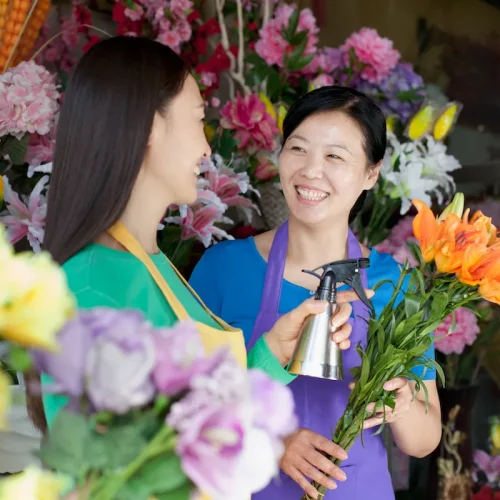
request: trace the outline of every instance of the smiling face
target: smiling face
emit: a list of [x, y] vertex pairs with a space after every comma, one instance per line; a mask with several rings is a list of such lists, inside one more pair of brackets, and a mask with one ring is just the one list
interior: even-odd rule
[[377, 181], [380, 165], [369, 166], [364, 147], [365, 140], [359, 125], [346, 114], [340, 111], [328, 111], [309, 116], [294, 130], [285, 142], [279, 161], [280, 179], [291, 215], [305, 224], [317, 224], [340, 218], [348, 220], [349, 213], [363, 190], [371, 189]]

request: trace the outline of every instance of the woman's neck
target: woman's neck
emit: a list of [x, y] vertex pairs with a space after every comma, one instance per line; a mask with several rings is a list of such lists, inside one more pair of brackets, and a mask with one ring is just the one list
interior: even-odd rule
[[337, 223], [331, 223], [314, 226], [308, 226], [290, 216], [289, 225], [289, 235], [287, 259], [305, 269], [314, 269], [326, 263], [341, 260], [347, 258], [347, 249], [348, 227], [347, 221], [341, 220]]

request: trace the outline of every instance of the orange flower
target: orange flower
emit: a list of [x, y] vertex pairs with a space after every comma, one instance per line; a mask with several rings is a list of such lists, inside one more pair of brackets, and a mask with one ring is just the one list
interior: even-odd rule
[[436, 250], [435, 246], [437, 238], [438, 230], [439, 225], [433, 213], [426, 204], [419, 200], [414, 200], [412, 204], [417, 208], [418, 212], [413, 221], [413, 228], [414, 234], [418, 241], [419, 241], [424, 261], [429, 262], [433, 260], [435, 256]]
[[481, 284], [479, 288], [479, 292], [482, 297], [486, 300], [493, 303], [500, 304], [500, 281], [497, 279], [485, 279]]
[[488, 244], [490, 245], [494, 243], [496, 239], [497, 233], [497, 229], [492, 223], [492, 218], [484, 215], [481, 211], [477, 211], [473, 216], [469, 223], [477, 229], [482, 231], [486, 231], [489, 236]]
[[465, 251], [461, 269], [459, 273], [459, 278], [462, 283], [473, 285], [479, 284], [484, 280], [495, 280], [500, 278], [500, 244], [485, 248], [482, 244], [472, 244]]
[[475, 227], [473, 224], [465, 224], [452, 214], [444, 221], [441, 236], [442, 242], [435, 256], [435, 260], [438, 271], [446, 273], [455, 273], [461, 270], [466, 249], [472, 245], [478, 245], [483, 247], [484, 252], [489, 241], [490, 236], [484, 226]]

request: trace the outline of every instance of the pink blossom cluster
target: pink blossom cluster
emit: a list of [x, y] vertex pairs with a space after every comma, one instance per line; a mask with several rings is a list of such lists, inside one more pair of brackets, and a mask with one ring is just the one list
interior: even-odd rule
[[244, 96], [238, 95], [235, 99], [226, 103], [221, 110], [221, 119], [220, 123], [223, 128], [235, 131], [235, 138], [238, 143], [238, 148], [244, 150], [251, 154], [261, 150], [273, 151], [276, 147], [276, 138], [279, 132], [275, 119], [267, 112], [266, 107], [257, 94], [251, 94]]
[[411, 266], [416, 266], [417, 263], [406, 242], [418, 242], [414, 236], [412, 224], [413, 224], [413, 217], [404, 217], [397, 222], [388, 238], [378, 245], [376, 247], [377, 251], [391, 254], [397, 262], [404, 264], [408, 260]]
[[496, 488], [500, 487], [500, 455], [491, 455], [481, 450], [475, 450], [473, 459], [474, 463], [473, 477], [474, 481], [478, 482], [478, 473], [480, 472], [484, 474], [488, 482], [491, 486]]
[[462, 354], [466, 345], [472, 345], [480, 332], [477, 316], [469, 310], [464, 308], [458, 308], [455, 312], [456, 327], [452, 333], [449, 332], [453, 321], [452, 315], [449, 315], [435, 331], [435, 348], [439, 351], [446, 355], [454, 354]]
[[180, 54], [182, 44], [190, 40], [192, 35], [192, 28], [188, 18], [193, 8], [193, 0], [141, 0], [137, 1], [128, 2], [124, 12], [125, 17], [133, 22], [137, 22], [146, 19], [150, 22], [154, 30], [157, 35], [156, 39], [161, 43], [168, 46], [173, 50]]
[[181, 237], [183, 240], [196, 239], [200, 241], [207, 247], [216, 239], [231, 239], [233, 238], [217, 224], [233, 224], [233, 221], [224, 215], [228, 207], [238, 207], [244, 212], [249, 222], [251, 222], [253, 209], [258, 213], [258, 208], [251, 200], [245, 196], [251, 193], [259, 194], [251, 185], [247, 172], [236, 173], [229, 167], [224, 166], [220, 156], [215, 156], [203, 162], [201, 170], [202, 174], [198, 182], [198, 198], [192, 206], [174, 207], [179, 209], [180, 215], [176, 216], [169, 216], [164, 219], [166, 223], [177, 224], [182, 227]]
[[59, 92], [57, 90], [54, 78], [46, 69], [32, 61], [22, 62], [17, 66], [0, 75], [0, 136], [11, 134], [19, 139], [27, 132], [44, 135], [49, 132], [53, 124], [58, 107]]
[[379, 83], [387, 77], [396, 66], [400, 58], [400, 54], [397, 50], [393, 48], [393, 42], [387, 38], [381, 37], [375, 29], [365, 28], [353, 33], [345, 42], [341, 48], [344, 54], [344, 63], [348, 67], [350, 56], [350, 50], [353, 49], [357, 59], [364, 66], [359, 77], [372, 83]]
[[[256, 53], [269, 64], [283, 67], [285, 54], [290, 53], [293, 49], [287, 41], [282, 36], [282, 29], [287, 27], [290, 18], [296, 7], [288, 4], [281, 4], [276, 9], [273, 16], [262, 28], [259, 32], [260, 37], [255, 46]], [[299, 16], [297, 32], [307, 31], [307, 44], [304, 51], [304, 55], [315, 54], [317, 45], [319, 28], [316, 23], [316, 19], [310, 9], [301, 9]]]

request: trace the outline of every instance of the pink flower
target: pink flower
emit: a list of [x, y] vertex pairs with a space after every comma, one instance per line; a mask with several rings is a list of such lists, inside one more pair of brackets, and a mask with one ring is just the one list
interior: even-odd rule
[[217, 76], [212, 72], [202, 72], [200, 76], [200, 82], [203, 86], [207, 87], [211, 87], [213, 85], [217, 82]]
[[313, 75], [319, 73], [325, 73], [329, 75], [339, 68], [343, 67], [344, 54], [341, 50], [337, 48], [325, 47], [317, 52], [312, 60], [301, 72], [302, 73], [308, 75]]
[[475, 468], [473, 474], [477, 479], [477, 472], [482, 472], [486, 475], [488, 482], [492, 485], [496, 487], [500, 480], [500, 455], [496, 455], [490, 456], [485, 452], [481, 450], [476, 450], [473, 457]]
[[227, 129], [236, 131], [235, 137], [238, 142], [239, 149], [247, 149], [250, 154], [259, 150], [266, 150], [271, 151], [275, 149], [276, 145], [276, 141], [275, 137], [279, 132], [275, 121], [272, 117], [266, 110], [265, 104], [261, 101], [257, 94], [251, 94], [244, 97], [238, 94], [237, 98], [232, 101], [228, 101], [221, 110], [221, 126]]
[[140, 4], [134, 3], [132, 8], [125, 8], [124, 13], [125, 16], [132, 21], [137, 21], [141, 20], [144, 14], [144, 10], [142, 6]]
[[222, 203], [229, 207], [240, 207], [245, 214], [250, 223], [252, 219], [252, 210], [259, 212], [258, 207], [249, 199], [242, 195], [251, 191], [258, 193], [250, 184], [250, 180], [246, 172], [237, 173], [233, 170], [222, 165], [222, 158], [217, 158], [218, 166], [210, 159], [204, 162], [205, 178], [206, 185], [210, 192], [214, 193], [218, 196]]
[[177, 25], [177, 32], [179, 35], [182, 41], [189, 41], [192, 35], [192, 30], [191, 25], [187, 20], [183, 19], [180, 19]]
[[446, 355], [454, 353], [458, 355], [462, 353], [466, 345], [472, 345], [480, 332], [476, 315], [472, 312], [464, 308], [460, 308], [455, 311], [456, 327], [452, 333], [449, 333], [452, 322], [452, 315], [449, 315], [435, 331], [435, 345], [436, 349]]
[[220, 99], [216, 97], [212, 97], [210, 103], [212, 107], [217, 108], [220, 106]]
[[30, 166], [37, 167], [43, 163], [51, 162], [53, 156], [55, 144], [54, 140], [48, 135], [42, 136], [38, 134], [31, 134], [28, 149], [26, 155], [25, 160]]
[[[255, 43], [255, 52], [270, 65], [284, 66], [284, 56], [294, 49], [285, 41], [281, 33], [282, 28], [285, 28], [288, 24], [289, 19], [296, 7], [288, 4], [281, 4], [275, 10], [274, 17], [267, 22], [259, 32], [260, 39]], [[316, 19], [310, 9], [302, 9], [300, 12], [297, 32], [306, 31], [308, 39], [306, 47], [304, 51], [304, 55], [313, 54], [316, 50], [319, 29], [316, 24]]]
[[257, 166], [254, 172], [254, 175], [257, 180], [265, 182], [274, 178], [279, 175], [279, 171], [278, 167], [273, 163], [269, 157], [261, 157]]
[[345, 63], [349, 65], [349, 53], [351, 48], [354, 49], [357, 59], [366, 66], [361, 72], [361, 77], [366, 80], [372, 83], [379, 83], [390, 74], [399, 61], [400, 57], [400, 53], [393, 48], [393, 42], [386, 38], [380, 37], [375, 29], [367, 28], [363, 28], [357, 32], [354, 32], [345, 42], [341, 49], [345, 55]]
[[167, 223], [178, 224], [182, 226], [181, 238], [184, 240], [193, 239], [199, 239], [207, 249], [215, 238], [220, 238], [233, 239], [227, 232], [215, 225], [218, 223], [232, 223], [232, 220], [223, 216], [223, 212], [220, 207], [214, 204], [206, 204], [198, 201], [194, 204], [186, 208], [186, 216], [171, 216], [164, 219]]
[[169, 47], [176, 52], [180, 52], [180, 47], [181, 39], [178, 33], [172, 30], [173, 31], [164, 31], [160, 32], [157, 38], [157, 41]]
[[330, 75], [325, 74], [321, 74], [311, 81], [311, 85], [316, 88], [320, 88], [320, 87], [333, 85], [334, 81], [333, 77]]
[[58, 101], [59, 94], [56, 88], [53, 76], [46, 69], [32, 61], [22, 62], [17, 66], [0, 75], [0, 137], [9, 134], [20, 139], [26, 132], [44, 135], [50, 131], [58, 108]]
[[171, 0], [170, 3], [170, 8], [171, 10], [175, 15], [180, 17], [185, 15], [191, 11], [193, 7], [193, 1], [191, 0]]
[[78, 30], [79, 26], [73, 13], [69, 15], [62, 18], [61, 27], [62, 32], [61, 36], [67, 48], [72, 48], [76, 46], [78, 42]]
[[3, 223], [7, 229], [7, 236], [11, 244], [14, 244], [26, 236], [30, 244], [35, 252], [40, 252], [42, 247], [40, 245], [43, 241], [45, 220], [47, 209], [46, 200], [42, 193], [46, 185], [49, 180], [49, 176], [43, 176], [34, 188], [27, 201], [21, 201], [19, 195], [13, 191], [6, 176], [3, 177], [4, 193], [4, 200], [8, 209], [0, 214], [0, 223]]
[[410, 242], [417, 242], [416, 238], [414, 237], [412, 224], [413, 222], [413, 217], [406, 217], [399, 220], [392, 230], [390, 236], [376, 247], [379, 252], [390, 253], [398, 263], [403, 264], [408, 260], [411, 266], [416, 266], [417, 262], [410, 250], [407, 243]]

